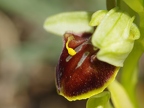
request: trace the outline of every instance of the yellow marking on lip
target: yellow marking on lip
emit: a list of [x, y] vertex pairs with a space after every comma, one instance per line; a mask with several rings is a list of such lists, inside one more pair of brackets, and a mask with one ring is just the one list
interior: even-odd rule
[[69, 42], [75, 38], [73, 36], [69, 36], [71, 37], [68, 37], [68, 41], [66, 43], [66, 48], [68, 51], [69, 55], [74, 56], [76, 53], [76, 51], [68, 46]]

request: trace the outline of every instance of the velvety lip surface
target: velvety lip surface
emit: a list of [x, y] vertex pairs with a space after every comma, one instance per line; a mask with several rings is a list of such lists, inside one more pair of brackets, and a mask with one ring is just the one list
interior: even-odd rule
[[[62, 92], [65, 96], [70, 97], [77, 96], [88, 92], [95, 89], [101, 88], [111, 77], [114, 73], [116, 69], [116, 67], [107, 63], [100, 61], [97, 59], [96, 55], [99, 50], [93, 47], [93, 46], [90, 41], [91, 35], [92, 34], [87, 34], [87, 33], [79, 35], [79, 36], [74, 34], [68, 33], [67, 32], [64, 36], [64, 45], [63, 50], [56, 68], [56, 83], [58, 92]], [[67, 41], [70, 36], [72, 36], [75, 38], [69, 42], [68, 46], [76, 51], [76, 54], [73, 56], [69, 55], [69, 54], [65, 46]]]

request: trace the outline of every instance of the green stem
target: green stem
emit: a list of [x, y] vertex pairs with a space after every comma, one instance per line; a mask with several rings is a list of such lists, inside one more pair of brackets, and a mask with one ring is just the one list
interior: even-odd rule
[[117, 0], [117, 6], [120, 7], [120, 0]]
[[116, 5], [116, 1], [114, 0], [106, 0], [107, 11], [108, 10], [109, 10], [115, 7]]

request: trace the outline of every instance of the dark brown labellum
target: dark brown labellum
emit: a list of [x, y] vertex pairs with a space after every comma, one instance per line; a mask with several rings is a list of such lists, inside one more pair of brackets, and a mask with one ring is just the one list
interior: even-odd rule
[[[100, 92], [104, 89], [106, 88], [110, 81], [114, 80], [114, 78], [117, 72], [118, 68], [114, 66], [104, 62], [98, 60], [96, 56], [96, 55], [99, 50], [92, 45], [90, 40], [91, 38], [91, 34], [85, 33], [86, 34], [77, 35], [69, 33], [66, 33], [64, 36], [64, 45], [62, 53], [59, 60], [58, 64], [56, 68], [56, 83], [58, 92], [69, 100], [84, 99], [89, 97]], [[67, 48], [66, 49], [66, 44], [68, 41], [68, 47], [72, 49], [76, 52], [74, 55], [70, 55]]]

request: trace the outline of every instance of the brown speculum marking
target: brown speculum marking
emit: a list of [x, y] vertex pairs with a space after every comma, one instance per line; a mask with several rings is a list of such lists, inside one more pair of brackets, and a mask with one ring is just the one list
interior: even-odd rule
[[[56, 68], [56, 83], [58, 92], [63, 92], [64, 95], [70, 97], [81, 95], [81, 94], [86, 93], [94, 89], [97, 89], [102, 87], [111, 77], [114, 73], [116, 69], [116, 67], [107, 63], [100, 61], [97, 59], [96, 55], [99, 50], [93, 47], [90, 40], [91, 36], [91, 34], [86, 34], [77, 35], [69, 33], [66, 33], [64, 36], [64, 45], [62, 53], [59, 60], [58, 64]], [[73, 38], [69, 43], [68, 46], [76, 51], [76, 54], [72, 56], [69, 54], [67, 49], [66, 48], [66, 43], [70, 37], [71, 36], [73, 36], [74, 40]]]

